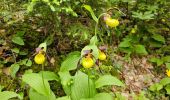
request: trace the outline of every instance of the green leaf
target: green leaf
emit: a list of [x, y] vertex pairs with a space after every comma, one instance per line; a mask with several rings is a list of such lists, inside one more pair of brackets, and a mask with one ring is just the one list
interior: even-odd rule
[[92, 98], [96, 93], [95, 87], [93, 82], [92, 80], [88, 78], [88, 76], [80, 71], [78, 71], [74, 77], [73, 85], [71, 87], [71, 99], [74, 100], [81, 100], [83, 98]]
[[28, 4], [27, 8], [27, 12], [32, 12], [33, 10], [33, 8], [36, 3], [37, 2], [32, 2]]
[[168, 84], [170, 84], [170, 78], [168, 77], [164, 78], [160, 81], [160, 85], [161, 84], [164, 86]]
[[163, 87], [163, 85], [158, 83], [156, 83], [154, 84], [149, 87], [149, 91], [150, 90], [154, 92], [154, 91], [158, 91], [162, 89]]
[[17, 63], [20, 65], [27, 65], [28, 62], [28, 66], [30, 62], [27, 61], [30, 60], [26, 58], [26, 59], [21, 60]]
[[83, 5], [84, 8], [89, 11], [94, 21], [96, 21], [96, 23], [98, 23], [98, 19], [94, 13], [91, 7], [92, 6], [87, 5]]
[[156, 63], [159, 58], [152, 57], [149, 61], [153, 63]]
[[111, 85], [124, 86], [124, 85], [120, 80], [113, 76], [109, 75], [103, 75], [105, 76], [101, 76], [95, 83], [96, 88], [99, 88], [106, 85]]
[[17, 36], [15, 36], [12, 38], [12, 42], [13, 42], [19, 45], [24, 45], [24, 42], [22, 38]]
[[50, 90], [51, 92], [50, 87], [50, 86], [47, 80], [46, 79], [42, 79], [42, 75], [41, 77], [40, 75], [35, 73], [30, 73], [32, 74], [25, 74], [22, 76], [22, 80], [26, 83], [30, 85], [30, 87], [31, 87], [39, 93], [43, 95], [48, 96], [50, 95]]
[[20, 50], [19, 55], [27, 55], [28, 53], [28, 51], [21, 51]]
[[19, 64], [12, 64], [10, 68], [10, 75], [14, 78], [20, 67]]
[[165, 63], [167, 69], [170, 69], [170, 63]]
[[40, 76], [41, 76], [43, 72], [44, 79], [49, 80], [47, 81], [51, 81], [54, 80], [59, 81], [59, 77], [53, 72], [47, 71], [43, 71], [39, 72]]
[[129, 57], [131, 53], [132, 53], [133, 49], [134, 48], [129, 47], [125, 47], [127, 48], [119, 48], [119, 49], [121, 52], [128, 53]]
[[51, 95], [49, 96], [47, 96], [40, 94], [33, 89], [31, 88], [29, 91], [29, 96], [30, 100], [56, 100], [55, 94], [51, 91]]
[[29, 59], [28, 59], [25, 65], [30, 67], [31, 65], [32, 67], [32, 61]]
[[153, 40], [150, 40], [149, 43], [150, 47], [153, 48], [158, 48], [162, 47], [163, 44], [161, 42]]
[[95, 45], [88, 45], [84, 47], [81, 52], [81, 57], [83, 57], [85, 53], [84, 51], [87, 50], [92, 50], [92, 55], [96, 58], [94, 59], [98, 59], [99, 53], [98, 47]]
[[126, 47], [130, 47], [131, 46], [130, 42], [125, 40], [125, 41], [120, 42], [119, 47], [124, 47], [122, 48]]
[[167, 85], [165, 88], [167, 92], [167, 94], [170, 94], [170, 85]]
[[63, 96], [65, 97], [60, 97], [55, 100], [70, 100], [72, 99], [68, 96]]
[[49, 5], [50, 7], [53, 12], [56, 11], [54, 6], [50, 4]]
[[170, 62], [170, 56], [165, 56], [161, 59], [165, 62]]
[[90, 41], [90, 45], [96, 45], [98, 41], [97, 36], [96, 35], [92, 37]]
[[160, 66], [164, 63], [162, 59], [153, 57], [153, 58], [150, 59], [150, 62], [156, 63], [158, 67], [159, 66]]
[[165, 43], [165, 39], [162, 35], [158, 34], [153, 34], [152, 37], [153, 39], [162, 43]]
[[19, 97], [17, 98], [22, 99], [22, 97], [18, 94], [14, 92], [10, 91], [2, 91], [4, 92], [0, 92], [0, 96], [1, 100], [9, 100], [10, 98]]
[[144, 46], [142, 45], [135, 45], [134, 50], [135, 48], [135, 51], [137, 54], [146, 55], [148, 54]]
[[153, 16], [154, 18], [154, 13], [153, 15], [151, 11], [147, 11], [143, 13], [141, 12], [134, 12], [133, 10], [132, 15], [132, 17], [141, 19], [142, 20], [147, 20], [154, 19]]
[[12, 52], [19, 53], [20, 50], [18, 48], [14, 48], [10, 50], [12, 50]]
[[80, 99], [83, 100], [113, 100], [112, 94], [111, 96], [109, 93], [99, 93], [97, 94], [92, 98], [84, 99]]
[[24, 36], [25, 32], [26, 31], [17, 31], [16, 35], [20, 37]]
[[61, 65], [60, 71], [68, 71], [73, 70], [77, 68], [77, 65], [79, 61], [80, 57], [80, 52], [76, 51], [71, 53], [67, 56], [66, 60], [63, 61]]
[[4, 87], [5, 86], [1, 86], [0, 84], [0, 93]]
[[68, 84], [72, 79], [72, 77], [68, 71], [64, 71], [66, 72], [60, 72], [58, 73], [60, 77], [61, 81], [61, 83], [66, 94], [69, 95], [71, 94], [71, 88], [72, 87], [68, 86]]

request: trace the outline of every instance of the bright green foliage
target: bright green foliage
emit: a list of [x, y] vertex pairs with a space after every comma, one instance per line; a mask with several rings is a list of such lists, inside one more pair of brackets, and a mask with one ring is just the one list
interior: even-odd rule
[[12, 52], [19, 53], [21, 51], [17, 48], [13, 48], [12, 50], [11, 48]]
[[120, 86], [124, 86], [124, 85], [120, 80], [113, 76], [109, 75], [103, 75], [105, 76], [101, 76], [95, 83], [95, 87], [98, 88], [99, 88], [106, 85], [113, 85]]
[[77, 51], [70, 53], [67, 57], [64, 62], [62, 62], [60, 70], [60, 71], [64, 72], [62, 71], [68, 71], [76, 69], [80, 58], [80, 52], [75, 52]]
[[141, 12], [133, 12], [132, 15], [133, 13], [132, 17], [141, 19], [142, 20], [147, 20], [154, 19], [154, 17], [153, 19], [154, 15], [151, 11], [147, 11], [143, 13]]
[[170, 96], [170, 85], [167, 85], [165, 88], [165, 89], [168, 95], [169, 94]]
[[[114, 54], [128, 58], [132, 57], [143, 58], [144, 55], [148, 59], [152, 57], [149, 61], [153, 63], [154, 69], [146, 69], [147, 72], [152, 72], [154, 76], [158, 75], [162, 78], [165, 74], [159, 72], [166, 72], [165, 68], [170, 69], [170, 38], [169, 31], [170, 33], [169, 9], [170, 3], [166, 0], [0, 0], [0, 78], [0, 85], [1, 81], [4, 87], [3, 90], [0, 86], [0, 99], [5, 100], [12, 98], [18, 99], [43, 100], [122, 100], [130, 99], [124, 97], [123, 94], [126, 90], [130, 90], [129, 97], [135, 100], [148, 100], [147, 97], [151, 96], [153, 100], [164, 99], [165, 96], [170, 95], [170, 77], [165, 77], [159, 82], [152, 85], [148, 89], [140, 87], [140, 89], [145, 91], [138, 94], [133, 94], [133, 88], [125, 87], [126, 86], [123, 82], [124, 78], [124, 70], [122, 66], [126, 64], [120, 60], [121, 64], [117, 64]], [[46, 61], [42, 67], [38, 66], [33, 62], [33, 58], [40, 48], [45, 52]], [[94, 62], [94, 66], [88, 69], [84, 69], [81, 64], [84, 57], [90, 57]], [[111, 28], [106, 25], [106, 17], [119, 20], [119, 24], [116, 28]], [[108, 49], [102, 51], [107, 55], [106, 60], [102, 61], [98, 60], [99, 50], [103, 45], [107, 45]], [[112, 87], [107, 85], [121, 86], [114, 89], [115, 92], [111, 91]], [[120, 80], [115, 76], [115, 72], [117, 76], [121, 73], [122, 79]], [[19, 93], [24, 94], [23, 97]], [[10, 83], [8, 82], [10, 78]], [[121, 91], [122, 93], [117, 93]]]
[[158, 83], [153, 84], [155, 85], [150, 86], [149, 90], [150, 89], [152, 91], [158, 91], [162, 89], [163, 87], [164, 86]]
[[41, 75], [40, 77], [40, 75], [35, 73], [30, 73], [32, 74], [24, 74], [22, 77], [23, 82], [24, 82], [30, 85], [30, 87], [31, 87], [39, 93], [46, 96], [50, 96], [51, 94], [50, 86], [47, 79], [43, 79]]
[[83, 98], [89, 98], [93, 97], [96, 93], [95, 86], [92, 80], [87, 78], [89, 77], [88, 76], [80, 71], [78, 71], [74, 77], [73, 82], [74, 83], [71, 87], [71, 99], [74, 100], [79, 100]]
[[2, 91], [4, 92], [0, 92], [0, 94], [1, 100], [9, 100], [10, 98], [19, 97], [17, 98], [22, 99], [22, 97], [18, 94], [14, 92], [8, 91]]
[[72, 77], [68, 71], [64, 71], [66, 72], [60, 72], [58, 73], [60, 77], [62, 86], [65, 92], [68, 96], [71, 94], [71, 89], [70, 85], [67, 84], [69, 83], [73, 80]]
[[162, 35], [158, 34], [153, 34], [152, 38], [157, 41], [162, 42], [160, 43], [165, 43], [165, 39]]
[[167, 68], [169, 68], [168, 65], [170, 61], [170, 56], [164, 56], [160, 58], [158, 58], [154, 57], [150, 59], [150, 62], [158, 64], [156, 65], [158, 66], [162, 66], [160, 65], [166, 64]]
[[94, 21], [96, 21], [96, 23], [98, 23], [98, 19], [94, 13], [91, 7], [92, 6], [87, 5], [83, 5], [84, 8], [89, 11]]
[[14, 78], [20, 67], [19, 64], [12, 64], [10, 68], [10, 75]]
[[13, 42], [19, 45], [24, 45], [24, 42], [22, 38], [17, 36], [15, 36], [12, 38], [12, 42]]
[[56, 98], [53, 92], [52, 91], [50, 96], [46, 96], [41, 94], [37, 92], [33, 89], [31, 88], [29, 91], [29, 96], [30, 100], [56, 100]]
[[49, 71], [43, 71], [39, 72], [40, 77], [42, 74], [42, 72], [44, 77], [43, 78], [49, 81], [54, 81], [52, 80], [59, 81], [59, 77], [53, 72]]
[[135, 45], [134, 50], [135, 48], [135, 53], [140, 54], [147, 55], [148, 54], [144, 46], [142, 45]]
[[70, 96], [66, 96], [64, 97], [60, 97], [55, 100], [72, 100], [68, 97]]
[[170, 78], [168, 77], [164, 78], [160, 81], [160, 85], [161, 84], [164, 86], [168, 84], [170, 84]]
[[99, 93], [97, 94], [92, 98], [86, 99], [80, 99], [83, 100], [113, 100], [112, 94], [111, 96], [109, 93]]

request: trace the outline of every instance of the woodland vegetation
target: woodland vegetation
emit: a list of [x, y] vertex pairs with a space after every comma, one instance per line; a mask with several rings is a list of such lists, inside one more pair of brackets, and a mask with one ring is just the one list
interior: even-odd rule
[[170, 4], [169, 0], [0, 0], [0, 83], [0, 100], [169, 100], [170, 96]]

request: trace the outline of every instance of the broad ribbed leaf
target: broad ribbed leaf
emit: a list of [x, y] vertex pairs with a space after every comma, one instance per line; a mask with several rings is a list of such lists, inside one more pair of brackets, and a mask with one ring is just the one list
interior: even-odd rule
[[113, 100], [112, 94], [111, 96], [109, 93], [99, 93], [97, 94], [92, 98], [84, 99], [80, 99], [83, 100]]
[[88, 76], [80, 71], [78, 71], [74, 77], [73, 85], [71, 87], [71, 99], [74, 100], [79, 100], [85, 98], [90, 98], [94, 97], [94, 96], [96, 93], [95, 87], [93, 81], [90, 79], [88, 79]]
[[69, 85], [68, 87], [68, 81], [69, 83], [72, 79], [72, 77], [68, 71], [64, 71], [66, 72], [60, 72], [58, 73], [60, 77], [61, 81], [61, 83], [66, 94], [69, 95], [71, 94], [71, 89]]
[[26, 83], [30, 85], [30, 87], [31, 87], [39, 93], [43, 95], [48, 96], [50, 95], [50, 90], [51, 92], [50, 87], [50, 86], [47, 80], [46, 79], [42, 79], [42, 76], [38, 74], [34, 73], [30, 73], [32, 74], [25, 74], [22, 76], [22, 80]]
[[67, 57], [66, 60], [63, 61], [61, 65], [60, 71], [68, 71], [76, 69], [77, 67], [78, 62], [80, 58], [80, 52], [77, 51], [75, 52], [70, 53]]
[[10, 98], [19, 97], [17, 98], [22, 99], [22, 97], [18, 94], [14, 92], [10, 91], [2, 91], [4, 92], [0, 92], [0, 100], [9, 100]]
[[47, 96], [40, 94], [33, 89], [31, 88], [29, 91], [29, 96], [30, 100], [56, 100], [55, 94], [51, 91], [51, 95]]
[[103, 86], [110, 85], [123, 86], [125, 85], [120, 81], [120, 80], [113, 76], [109, 75], [103, 75], [105, 76], [101, 76], [95, 83], [96, 88], [99, 88]]
[[43, 71], [39, 72], [39, 73], [41, 77], [43, 72], [44, 79], [49, 80], [47, 81], [51, 81], [54, 80], [59, 81], [59, 77], [53, 72], [47, 71]]
[[63, 96], [65, 97], [60, 97], [55, 100], [70, 100], [72, 99], [68, 96]]

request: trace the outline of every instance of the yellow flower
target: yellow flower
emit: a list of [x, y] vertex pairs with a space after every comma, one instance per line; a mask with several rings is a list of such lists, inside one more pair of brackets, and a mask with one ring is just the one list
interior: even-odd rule
[[39, 53], [34, 57], [34, 61], [38, 64], [43, 64], [45, 60], [45, 58], [44, 54], [42, 54], [41, 52]]
[[105, 21], [107, 25], [111, 27], [115, 27], [119, 25], [119, 21], [117, 19], [107, 18]]
[[104, 52], [100, 51], [99, 52], [99, 60], [106, 60], [106, 54]]
[[93, 67], [94, 63], [93, 59], [89, 57], [86, 57], [82, 59], [82, 66], [85, 68], [89, 68]]
[[131, 33], [136, 33], [136, 29], [134, 28], [132, 28]]
[[169, 78], [170, 76], [170, 70], [166, 70], [166, 73]]

